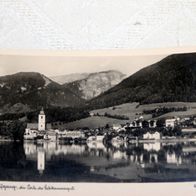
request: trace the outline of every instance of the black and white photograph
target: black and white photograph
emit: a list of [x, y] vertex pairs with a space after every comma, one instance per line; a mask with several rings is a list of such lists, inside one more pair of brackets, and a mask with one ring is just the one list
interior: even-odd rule
[[151, 183], [172, 182], [191, 182], [196, 181], [196, 53], [163, 53], [165, 54], [121, 55], [114, 56], [106, 55], [65, 55], [15, 55], [1, 54], [0, 59], [0, 181], [16, 182], [34, 182], [115, 183]]

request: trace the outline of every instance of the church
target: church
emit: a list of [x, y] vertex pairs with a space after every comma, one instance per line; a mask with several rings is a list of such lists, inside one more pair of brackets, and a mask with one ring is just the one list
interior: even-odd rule
[[43, 108], [42, 108], [38, 116], [38, 123], [28, 123], [26, 129], [25, 128], [24, 139], [25, 139], [29, 140], [34, 139], [39, 135], [41, 134], [42, 135], [47, 134], [45, 133], [49, 131], [53, 128], [52, 127], [50, 123], [46, 123], [46, 116], [44, 112]]

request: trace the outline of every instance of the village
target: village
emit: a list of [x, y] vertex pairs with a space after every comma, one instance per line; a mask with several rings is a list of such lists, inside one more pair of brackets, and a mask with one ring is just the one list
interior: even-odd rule
[[46, 116], [42, 107], [42, 109], [39, 114], [38, 119], [38, 123], [28, 123], [24, 135], [24, 140], [34, 140], [40, 142], [42, 141], [59, 142], [67, 144], [85, 144], [88, 142], [103, 142], [115, 144], [116, 143], [120, 144], [127, 143], [145, 142], [164, 141], [196, 141], [196, 118], [192, 117], [188, 117], [182, 118], [176, 117], [170, 118], [163, 120], [144, 120], [142, 116], [129, 123], [123, 124], [113, 124], [112, 126], [106, 125], [103, 127], [92, 129], [85, 128], [85, 129], [68, 130], [66, 129], [64, 130], [54, 129], [50, 123], [46, 123]]

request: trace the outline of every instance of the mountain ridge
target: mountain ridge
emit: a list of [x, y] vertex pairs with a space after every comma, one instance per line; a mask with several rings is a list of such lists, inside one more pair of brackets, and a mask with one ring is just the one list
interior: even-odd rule
[[0, 109], [3, 110], [6, 105], [7, 110], [16, 104], [26, 105], [30, 107], [35, 109], [41, 106], [48, 107], [56, 106], [61, 107], [67, 107], [71, 106], [73, 107], [79, 104], [83, 104], [85, 102], [81, 98], [77, 96], [67, 88], [63, 87], [57, 83], [53, 81], [44, 75], [37, 72], [19, 72], [12, 75], [0, 76]]
[[71, 91], [76, 93], [79, 96], [86, 100], [89, 100], [97, 96], [111, 88], [120, 82], [124, 77], [125, 79], [125, 74], [121, 73], [120, 71], [114, 70], [106, 70], [108, 71], [104, 71], [91, 73], [85, 78], [80, 80], [77, 80], [71, 83], [65, 84], [65, 86], [71, 90]]
[[196, 101], [196, 53], [190, 53], [188, 54], [176, 54], [168, 56], [160, 61], [144, 68], [138, 71], [132, 75], [128, 77], [115, 86], [89, 102], [90, 105], [95, 108], [106, 107], [131, 102], [149, 103], [153, 103], [173, 101]]
[[68, 83], [69, 83], [79, 80], [86, 78], [90, 73], [73, 73], [69, 74], [61, 75], [53, 76], [49, 77], [50, 79], [56, 82], [61, 85]]

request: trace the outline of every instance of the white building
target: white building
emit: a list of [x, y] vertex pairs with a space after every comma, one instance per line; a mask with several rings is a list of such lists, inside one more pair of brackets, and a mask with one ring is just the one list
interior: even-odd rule
[[130, 124], [129, 128], [130, 127], [137, 128], [135, 127], [139, 128], [142, 128], [142, 121], [140, 120], [135, 120], [131, 123]]
[[149, 128], [156, 128], [156, 126], [157, 120], [150, 120], [148, 121], [149, 125]]
[[166, 127], [170, 127], [173, 128], [176, 126], [177, 122], [178, 122], [176, 118], [171, 118], [173, 119], [166, 119], [165, 124]]
[[37, 137], [38, 133], [38, 131], [37, 130], [33, 130], [28, 128], [25, 129], [24, 138], [26, 140], [32, 140]]
[[85, 134], [83, 132], [79, 131], [69, 131], [65, 130], [61, 132], [59, 130], [58, 136], [59, 134], [59, 138], [74, 138], [72, 139], [79, 138], [85, 138]]
[[120, 124], [113, 124], [113, 130], [118, 131], [120, 131], [122, 127]]

